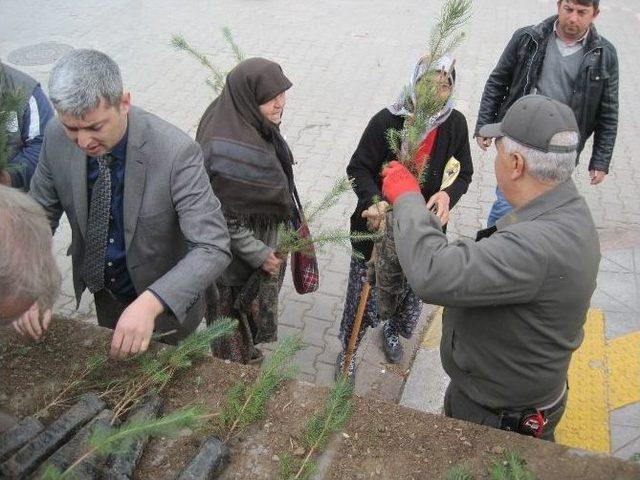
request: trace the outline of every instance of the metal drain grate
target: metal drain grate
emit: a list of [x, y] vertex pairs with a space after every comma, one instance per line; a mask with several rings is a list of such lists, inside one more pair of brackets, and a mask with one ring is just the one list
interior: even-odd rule
[[23, 66], [34, 66], [51, 64], [58, 60], [62, 56], [72, 50], [72, 46], [66, 44], [50, 41], [52, 42], [44, 42], [19, 48], [9, 53], [7, 60], [14, 65]]

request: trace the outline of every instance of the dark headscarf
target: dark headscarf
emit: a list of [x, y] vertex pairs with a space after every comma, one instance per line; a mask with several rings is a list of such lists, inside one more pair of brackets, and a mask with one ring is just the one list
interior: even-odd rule
[[280, 133], [278, 126], [265, 118], [258, 108], [292, 86], [278, 64], [262, 58], [251, 58], [241, 62], [228, 74], [223, 91], [205, 111], [197, 130], [196, 139], [202, 147], [207, 168], [213, 189], [220, 200], [225, 214], [242, 220], [250, 224], [279, 222], [292, 217], [294, 206], [292, 198], [294, 189], [291, 151]]

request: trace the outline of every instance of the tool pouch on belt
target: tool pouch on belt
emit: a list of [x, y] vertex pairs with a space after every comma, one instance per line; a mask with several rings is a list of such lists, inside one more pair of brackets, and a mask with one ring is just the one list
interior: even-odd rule
[[525, 409], [527, 410], [517, 412], [507, 411], [501, 411], [499, 414], [499, 428], [503, 430], [516, 432], [523, 435], [532, 436], [536, 438], [541, 438], [544, 432], [546, 421], [543, 413], [536, 409]]

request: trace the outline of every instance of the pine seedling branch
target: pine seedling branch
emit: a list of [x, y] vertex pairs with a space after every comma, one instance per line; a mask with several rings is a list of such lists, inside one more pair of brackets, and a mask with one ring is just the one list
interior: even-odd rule
[[236, 42], [234, 38], [230, 28], [227, 26], [223, 26], [222, 31], [223, 35], [227, 43], [231, 48], [235, 59], [238, 64], [246, 58], [245, 52], [243, 52]]
[[315, 233], [310, 237], [301, 237], [298, 231], [288, 222], [281, 223], [278, 228], [278, 244], [275, 250], [283, 256], [288, 253], [308, 250], [312, 246], [318, 248], [331, 244], [341, 245], [346, 248], [350, 248], [350, 241], [357, 241], [375, 240], [379, 237], [375, 234], [364, 232], [357, 232], [351, 233], [347, 230], [339, 229], [323, 229], [315, 226], [327, 211], [338, 203], [343, 194], [352, 189], [352, 181], [345, 176], [337, 179], [329, 190], [318, 203], [305, 205], [305, 219], [308, 225], [313, 226]]
[[491, 464], [490, 474], [492, 480], [535, 480], [536, 476], [531, 471], [527, 469], [525, 461], [518, 453], [511, 451], [505, 453], [503, 459], [494, 459]]
[[[183, 52], [195, 59], [210, 72], [211, 77], [206, 79], [205, 83], [213, 89], [216, 95], [220, 93], [224, 87], [226, 77], [228, 72], [223, 70], [217, 65], [205, 54], [190, 44], [183, 35], [177, 34], [172, 36], [170, 42], [172, 46], [178, 50]], [[225, 26], [222, 31], [225, 41], [232, 51], [236, 64], [244, 60], [246, 56], [234, 39], [233, 35], [229, 27]]]
[[211, 343], [227, 337], [237, 328], [237, 320], [229, 318], [220, 318], [205, 329], [193, 333], [178, 345], [167, 348], [156, 354], [146, 353], [137, 359], [138, 365], [136, 371], [125, 378], [109, 385], [103, 396], [110, 398], [113, 404], [114, 420], [127, 412], [139, 402], [140, 398], [150, 391], [160, 392], [178, 372], [188, 368], [192, 365], [193, 361], [203, 357], [209, 353]]
[[267, 400], [276, 392], [283, 382], [294, 377], [297, 372], [297, 366], [291, 362], [297, 352], [304, 348], [304, 343], [300, 337], [286, 337], [278, 343], [276, 349], [269, 359], [265, 361], [254, 382], [250, 386], [240, 382], [233, 386], [229, 391], [217, 419], [221, 434], [226, 442], [236, 434], [242, 431], [251, 424], [263, 418], [266, 413], [265, 409]]
[[184, 428], [195, 428], [201, 425], [203, 421], [209, 417], [198, 407], [187, 407], [158, 418], [132, 420], [114, 429], [106, 430], [102, 428], [97, 428], [92, 431], [89, 443], [90, 447], [65, 470], [61, 472], [51, 465], [47, 468], [42, 478], [44, 480], [59, 480], [72, 479], [75, 468], [83, 462], [94, 456], [105, 456], [111, 454], [116, 455], [126, 449], [133, 441], [150, 436], [176, 436]]
[[351, 416], [352, 409], [353, 386], [347, 377], [341, 376], [330, 392], [323, 410], [314, 414], [307, 422], [303, 436], [303, 442], [307, 453], [303, 460], [297, 459], [288, 453], [281, 457], [280, 468], [280, 477], [284, 480], [307, 480], [318, 470], [312, 460], [314, 454], [323, 450], [331, 436], [342, 428]]
[[107, 362], [107, 355], [98, 355], [90, 357], [82, 368], [74, 367], [70, 375], [63, 384], [61, 390], [50, 399], [43, 408], [39, 409], [35, 416], [40, 417], [46, 416], [52, 408], [65, 406], [83, 392], [92, 386], [94, 378], [100, 371]]
[[409, 89], [405, 89], [404, 98], [405, 107], [413, 113], [407, 117], [401, 130], [389, 129], [385, 134], [388, 145], [399, 161], [423, 182], [428, 174], [428, 162], [422, 171], [418, 171], [414, 161], [417, 152], [424, 138], [424, 134], [428, 131], [435, 120], [437, 115], [445, 106], [447, 99], [438, 95], [438, 86], [441, 79], [439, 72], [431, 70], [433, 63], [458, 46], [465, 36], [461, 29], [470, 18], [472, 4], [471, 0], [446, 0], [439, 17], [431, 32], [428, 44], [428, 52], [422, 57], [424, 73], [414, 86], [415, 90], [412, 97]]
[[466, 22], [470, 19], [472, 4], [472, 0], [449, 0], [445, 4], [436, 23], [433, 28], [430, 37], [429, 45], [430, 59], [433, 61], [456, 48], [464, 38], [465, 34], [460, 30]]

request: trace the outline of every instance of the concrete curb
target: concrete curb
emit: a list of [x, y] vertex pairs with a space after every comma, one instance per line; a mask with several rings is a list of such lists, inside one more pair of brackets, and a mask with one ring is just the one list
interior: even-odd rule
[[442, 307], [438, 307], [424, 334], [423, 339], [418, 349], [409, 374], [406, 380], [400, 401], [400, 405], [426, 412], [436, 414], [443, 414], [443, 407], [444, 393], [449, 382], [449, 378], [442, 368], [439, 348], [442, 329]]

